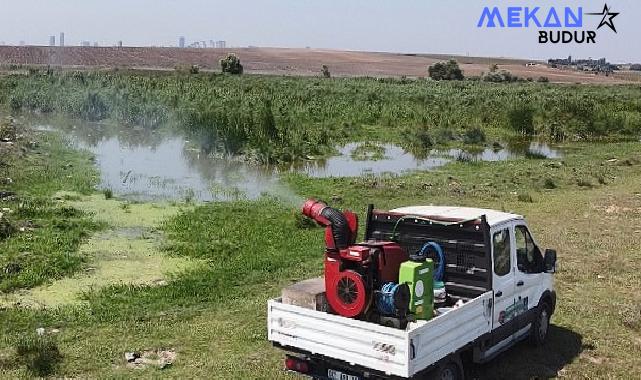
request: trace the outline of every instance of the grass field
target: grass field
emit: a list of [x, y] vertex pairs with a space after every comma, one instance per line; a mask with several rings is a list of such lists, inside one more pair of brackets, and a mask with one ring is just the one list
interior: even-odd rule
[[[14, 199], [0, 203], [7, 222], [14, 227], [0, 243], [0, 334], [0, 377], [15, 378], [38, 376], [90, 378], [292, 378], [281, 371], [282, 353], [268, 345], [265, 328], [266, 300], [279, 294], [281, 287], [294, 281], [322, 274], [322, 231], [298, 218], [298, 205], [267, 197], [254, 201], [203, 204], [159, 203], [133, 203], [92, 192], [97, 177], [89, 155], [72, 150], [58, 135], [19, 130], [21, 136], [9, 149], [3, 144], [0, 178], [7, 178], [0, 190], [15, 193]], [[641, 372], [641, 297], [638, 293], [641, 277], [641, 142], [565, 142], [563, 159], [525, 158], [499, 162], [454, 162], [433, 171], [397, 176], [315, 179], [292, 173], [282, 179], [301, 198], [311, 196], [332, 200], [333, 205], [363, 213], [368, 202], [382, 209], [413, 204], [450, 204], [496, 208], [525, 214], [540, 244], [559, 251], [558, 304], [548, 344], [538, 349], [522, 344], [487, 365], [467, 368], [476, 379], [578, 378], [639, 378]], [[123, 353], [142, 350], [170, 350], [178, 354], [174, 364], [165, 368], [130, 369]], [[587, 87], [585, 95], [607, 98], [613, 94]], [[403, 93], [404, 84], [392, 83], [379, 88]], [[497, 96], [518, 93], [519, 87], [500, 87]], [[467, 92], [446, 83], [442, 93]], [[613, 88], [613, 93], [632, 94], [635, 88]], [[539, 97], [561, 89], [541, 86]], [[111, 264], [122, 272], [121, 278], [108, 272]], [[359, 80], [339, 89], [361, 88]], [[394, 142], [394, 131], [380, 138]], [[639, 102], [629, 95], [627, 108]], [[241, 79], [224, 79], [231, 82], [243, 87]], [[267, 78], [269, 86], [278, 86], [275, 79]], [[378, 131], [376, 126], [358, 133]]]
[[[93, 191], [96, 180], [96, 173], [89, 155], [71, 151], [58, 136], [29, 133], [25, 136], [19, 137], [14, 141], [3, 143], [0, 152], [2, 156], [0, 176], [3, 180], [2, 190], [9, 189], [1, 204], [5, 220], [12, 220], [11, 226], [4, 229], [17, 231], [10, 239], [0, 240], [0, 268], [4, 269], [0, 274], [0, 292], [39, 285], [48, 279], [71, 274], [80, 268], [81, 260], [75, 255], [69, 253], [76, 251], [83, 240], [101, 226], [79, 210], [66, 206], [63, 199], [54, 199], [53, 195], [55, 191], [73, 190], [81, 194], [87, 194]], [[52, 244], [57, 246], [58, 250], [50, 252]], [[3, 131], [10, 124], [3, 122]]]

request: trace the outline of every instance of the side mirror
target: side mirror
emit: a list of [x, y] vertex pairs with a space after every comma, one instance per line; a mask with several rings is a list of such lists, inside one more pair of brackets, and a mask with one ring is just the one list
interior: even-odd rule
[[546, 273], [555, 273], [556, 271], [557, 252], [553, 249], [547, 249], [545, 250], [544, 261], [544, 265]]

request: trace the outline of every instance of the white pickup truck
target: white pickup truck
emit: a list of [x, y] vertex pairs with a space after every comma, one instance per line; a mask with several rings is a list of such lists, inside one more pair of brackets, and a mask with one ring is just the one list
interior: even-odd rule
[[[418, 206], [385, 211], [369, 209], [366, 222], [365, 241], [380, 241], [394, 239], [408, 251], [417, 249], [427, 240], [439, 242], [445, 252], [445, 287], [450, 306], [431, 319], [410, 322], [404, 330], [284, 303], [279, 299], [268, 300], [268, 340], [287, 352], [284, 368], [318, 379], [344, 380], [379, 379], [465, 379], [462, 357], [466, 356], [478, 364], [487, 361], [520, 340], [528, 337], [533, 344], [542, 344], [546, 338], [550, 319], [557, 305], [552, 276], [556, 267], [556, 251], [547, 249], [543, 256], [523, 217], [515, 214], [477, 208]], [[435, 223], [413, 223], [408, 216], [416, 216]], [[397, 231], [399, 218], [405, 219]]]

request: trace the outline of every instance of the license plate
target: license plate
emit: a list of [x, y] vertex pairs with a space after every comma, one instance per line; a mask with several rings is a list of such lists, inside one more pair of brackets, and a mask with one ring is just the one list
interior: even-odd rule
[[336, 370], [330, 369], [328, 369], [328, 375], [329, 379], [334, 380], [361, 380], [358, 376], [346, 374], [342, 372]]

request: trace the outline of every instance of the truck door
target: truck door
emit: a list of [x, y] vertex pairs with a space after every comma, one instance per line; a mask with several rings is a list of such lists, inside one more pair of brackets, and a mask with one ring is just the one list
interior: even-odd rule
[[512, 337], [515, 331], [515, 325], [512, 314], [515, 296], [515, 271], [513, 241], [513, 228], [510, 224], [506, 224], [494, 229], [492, 236], [493, 268], [493, 287], [494, 295], [493, 310], [492, 343], [493, 346], [500, 342]]
[[526, 225], [522, 222], [517, 222], [514, 227], [516, 262], [515, 285], [516, 283], [515, 311], [517, 314], [517, 322], [516, 331], [523, 332], [531, 322], [536, 313], [536, 307], [540, 296], [542, 280], [541, 278], [544, 268], [543, 257], [540, 250], [533, 239]]

